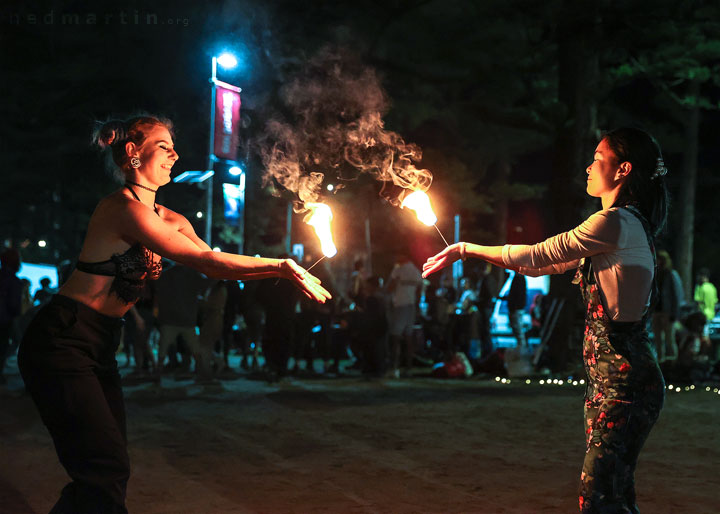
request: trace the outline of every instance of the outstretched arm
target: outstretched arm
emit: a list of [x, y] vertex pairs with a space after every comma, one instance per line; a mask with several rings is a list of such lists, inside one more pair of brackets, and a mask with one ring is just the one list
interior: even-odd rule
[[560, 273], [577, 266], [581, 258], [616, 250], [621, 233], [619, 213], [612, 209], [595, 213], [587, 220], [573, 230], [561, 233], [535, 245], [484, 246], [468, 243], [455, 243], [428, 260], [423, 267], [424, 278], [461, 258], [467, 257], [483, 259], [497, 266], [517, 271], [523, 274], [536, 276], [555, 273]]
[[508, 269], [518, 270], [517, 268], [505, 265], [502, 259], [503, 246], [486, 246], [469, 243], [461, 242], [449, 246], [434, 256], [429, 258], [423, 266], [423, 278], [444, 268], [456, 261], [463, 258], [475, 258], [484, 260], [494, 265]]
[[185, 218], [178, 214], [183, 219], [176, 223], [172, 223], [158, 216], [149, 208], [139, 202], [127, 201], [118, 204], [111, 214], [113, 222], [121, 237], [139, 242], [154, 252], [158, 254], [193, 268], [212, 278], [234, 280], [249, 280], [273, 277], [288, 278], [310, 298], [323, 303], [332, 296], [320, 284], [320, 280], [313, 276], [290, 259], [274, 259], [248, 256], [212, 251], [209, 246], [197, 237]]

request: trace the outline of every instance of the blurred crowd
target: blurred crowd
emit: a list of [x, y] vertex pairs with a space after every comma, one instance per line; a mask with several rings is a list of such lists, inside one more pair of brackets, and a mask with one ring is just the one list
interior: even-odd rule
[[[552, 330], [547, 296], [529, 289], [524, 275], [507, 275], [487, 264], [456, 281], [448, 269], [430, 281], [422, 279], [420, 271], [407, 254], [397, 253], [392, 271], [385, 278], [368, 272], [363, 258], [356, 261], [348, 276], [337, 277], [326, 260], [312, 270], [333, 294], [333, 300], [323, 305], [309, 300], [286, 280], [271, 279], [245, 282], [212, 280], [185, 266], [166, 261], [159, 281], [149, 281], [141, 298], [125, 317], [123, 341], [118, 357], [119, 366], [129, 368], [125, 379], [156, 381], [167, 375], [207, 383], [251, 373], [274, 382], [288, 375], [304, 376], [361, 373], [369, 377], [396, 378], [420, 374], [454, 378], [482, 372], [494, 375], [506, 373], [507, 347], [531, 360]], [[666, 251], [658, 252], [658, 291], [651, 329], [658, 358], [667, 379], [699, 382], [717, 373], [719, 349], [715, 331], [716, 290], [706, 269], [699, 271], [692, 301], [685, 301], [683, 287]], [[42, 280], [34, 293], [31, 281], [17, 276], [21, 261], [17, 250], [5, 249], [0, 270], [0, 355], [3, 364], [14, 353], [31, 318], [56, 293], [47, 277]], [[498, 325], [507, 326], [503, 344], [498, 344]], [[301, 263], [307, 267], [312, 263], [309, 256]]]

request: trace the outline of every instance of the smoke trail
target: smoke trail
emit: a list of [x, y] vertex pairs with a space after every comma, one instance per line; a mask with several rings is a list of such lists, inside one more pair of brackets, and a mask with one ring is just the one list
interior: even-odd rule
[[422, 157], [421, 150], [416, 145], [405, 143], [401, 136], [385, 129], [382, 116], [388, 109], [387, 97], [374, 70], [364, 65], [350, 52], [325, 49], [306, 63], [305, 67], [281, 90], [282, 114], [267, 122], [263, 136], [256, 143], [266, 169], [265, 180], [272, 181], [297, 194], [302, 203], [317, 201], [325, 173], [334, 173], [342, 180], [352, 180], [359, 173], [369, 173], [379, 180], [392, 183], [403, 188], [427, 191], [432, 181], [432, 173], [414, 166]]

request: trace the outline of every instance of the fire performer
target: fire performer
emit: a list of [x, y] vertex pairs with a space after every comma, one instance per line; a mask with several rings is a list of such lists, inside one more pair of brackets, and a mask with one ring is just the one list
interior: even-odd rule
[[646, 328], [656, 295], [654, 238], [664, 226], [667, 210], [666, 170], [659, 146], [652, 136], [638, 129], [622, 128], [607, 133], [596, 147], [593, 161], [587, 168], [587, 194], [602, 199], [602, 210], [594, 214], [578, 227], [534, 245], [509, 245], [490, 247], [461, 242], [453, 245], [429, 259], [424, 266], [424, 277], [466, 256], [483, 259], [493, 264], [534, 276], [561, 272], [577, 267], [574, 282], [580, 285], [587, 308], [583, 350], [583, 358], [588, 378], [585, 401], [586, 454], [581, 475], [580, 511], [584, 513], [637, 513], [634, 473], [639, 453], [662, 408], [665, 384], [652, 349]]
[[161, 272], [161, 256], [196, 269], [210, 277], [219, 279], [244, 280], [278, 277], [289, 279], [307, 296], [322, 303], [331, 297], [317, 279], [289, 259], [257, 258], [214, 251], [198, 237], [185, 217], [155, 202], [157, 189], [170, 181], [171, 168], [178, 158], [174, 147], [171, 122], [159, 118], [146, 116], [104, 123], [96, 132], [95, 142], [110, 154], [124, 186], [100, 201], [90, 220], [86, 237], [75, 270], [60, 290], [32, 321], [20, 346], [18, 362], [23, 379], [53, 439], [58, 456], [72, 480], [64, 489], [51, 513], [126, 513], [125, 498], [130, 469], [127, 448], [125, 409], [115, 355], [119, 342], [122, 318], [138, 299], [146, 281], [157, 279]]

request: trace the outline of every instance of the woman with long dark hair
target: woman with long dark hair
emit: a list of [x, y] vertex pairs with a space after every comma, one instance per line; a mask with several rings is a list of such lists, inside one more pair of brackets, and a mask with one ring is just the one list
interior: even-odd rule
[[123, 180], [124, 186], [100, 201], [90, 220], [85, 240], [75, 269], [60, 290], [32, 321], [20, 346], [18, 362], [23, 379], [52, 437], [59, 459], [72, 479], [50, 513], [126, 513], [125, 498], [130, 469], [127, 448], [125, 410], [115, 354], [119, 341], [122, 318], [138, 300], [148, 280], [156, 280], [161, 272], [161, 256], [191, 267], [215, 279], [246, 280], [276, 277], [290, 279], [307, 297], [322, 302], [331, 297], [317, 279], [289, 259], [266, 259], [213, 251], [198, 237], [185, 217], [155, 202], [156, 190], [170, 181], [171, 168], [177, 159], [170, 122], [157, 117], [143, 116], [104, 123], [95, 134], [95, 142], [110, 154], [118, 177]]
[[580, 511], [584, 513], [637, 513], [634, 484], [634, 473], [639, 453], [662, 408], [665, 384], [652, 349], [646, 328], [656, 294], [654, 239], [665, 223], [667, 212], [666, 170], [659, 146], [652, 136], [638, 129], [622, 128], [606, 133], [595, 150], [593, 162], [587, 168], [587, 191], [590, 196], [602, 198], [602, 208], [576, 228], [534, 245], [483, 246], [461, 242], [450, 246], [425, 262], [423, 275], [427, 276], [465, 257], [479, 258], [499, 266], [533, 276], [563, 272], [576, 268], [575, 283], [580, 285], [587, 307], [583, 351], [583, 358], [588, 378], [585, 401], [586, 454], [581, 475]]

